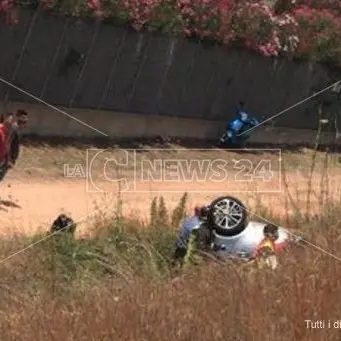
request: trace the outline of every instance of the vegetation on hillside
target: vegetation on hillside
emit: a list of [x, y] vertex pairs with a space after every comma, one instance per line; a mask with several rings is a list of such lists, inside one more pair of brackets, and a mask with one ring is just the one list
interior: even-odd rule
[[[312, 151], [310, 171], [306, 171], [309, 193], [300, 193], [298, 183], [296, 189], [289, 189], [286, 178], [287, 165], [283, 172], [283, 194], [286, 199], [285, 216], [277, 216], [270, 206], [266, 207], [262, 204], [262, 196], [256, 196], [257, 204], [252, 213], [257, 221], [262, 217], [288, 229], [291, 233], [302, 235], [306, 243], [294, 245], [279, 257], [279, 268], [274, 271], [232, 263], [222, 263], [214, 258], [200, 259], [181, 270], [173, 267], [172, 260], [175, 239], [179, 223], [188, 212], [188, 194], [184, 194], [177, 206], [171, 212], [163, 197], [154, 198], [151, 202], [149, 222], [142, 222], [137, 218], [120, 216], [120, 197], [118, 192], [118, 212], [98, 212], [87, 237], [75, 239], [62, 233], [51, 236], [37, 235], [33, 237], [9, 235], [10, 239], [0, 238], [0, 328], [2, 341], [51, 340], [103, 341], [116, 340], [212, 341], [247, 340], [262, 341], [339, 340], [339, 328], [312, 329], [307, 327], [307, 320], [340, 321], [341, 306], [336, 298], [341, 295], [340, 268], [340, 259], [341, 198], [338, 186], [330, 188], [328, 178], [331, 155], [326, 151], [322, 168], [317, 166], [317, 148], [320, 141], [318, 133], [316, 140], [316, 150]], [[313, 184], [312, 177], [317, 171], [321, 176], [321, 180]], [[319, 205], [312, 212], [311, 203], [317, 196]], [[307, 204], [305, 211], [299, 208], [302, 200]]]
[[[187, 341], [238, 340], [273, 341], [339, 339], [339, 329], [312, 331], [307, 328], [305, 320], [338, 320], [341, 312], [337, 299], [341, 292], [339, 260], [310, 245], [315, 244], [332, 254], [341, 248], [339, 234], [341, 217], [338, 208], [340, 203], [324, 205], [325, 214], [311, 220], [298, 215], [290, 217], [288, 225], [300, 225], [300, 233], [313, 244], [294, 247], [280, 257], [280, 266], [274, 273], [265, 269], [261, 271], [252, 265], [223, 264], [213, 259], [203, 260], [197, 264], [190, 264], [180, 272], [171, 265], [176, 230], [172, 224], [185, 215], [186, 194], [173, 212], [167, 212], [163, 198], [153, 200], [150, 225], [146, 226], [137, 220], [127, 218], [118, 220], [99, 213], [95, 223], [91, 238], [76, 240], [67, 235], [57, 234], [47, 239], [43, 234], [32, 238], [20, 237], [10, 240], [1, 239], [1, 261], [0, 328], [3, 341], [12, 340], [78, 340], [144, 340]], [[277, 217], [265, 216], [284, 225]], [[25, 247], [24, 253], [9, 257]]]
[[184, 0], [82, 0], [72, 1], [46, 0], [42, 1], [0, 0], [0, 11], [7, 20], [14, 22], [20, 21], [20, 7], [38, 8], [42, 10], [85, 18], [90, 17], [132, 27], [136, 30], [146, 30], [208, 41], [231, 46], [237, 46], [247, 49], [256, 51], [266, 56], [310, 59], [317, 62], [331, 63], [341, 65], [341, 2], [337, 0], [278, 0], [274, 1], [256, 0], [202, 0], [198, 1]]

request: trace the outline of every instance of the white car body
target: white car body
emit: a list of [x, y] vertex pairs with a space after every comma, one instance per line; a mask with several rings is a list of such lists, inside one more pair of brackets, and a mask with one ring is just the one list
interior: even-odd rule
[[[214, 243], [218, 248], [221, 252], [229, 254], [227, 255], [238, 256], [244, 255], [247, 257], [251, 256], [264, 237], [263, 233], [263, 229], [265, 224], [260, 222], [250, 221], [244, 230], [240, 233], [234, 236], [225, 236], [217, 235], [216, 232], [213, 232], [214, 238]], [[282, 228], [279, 228], [279, 237], [275, 243], [282, 246], [288, 241], [289, 237], [288, 233]]]

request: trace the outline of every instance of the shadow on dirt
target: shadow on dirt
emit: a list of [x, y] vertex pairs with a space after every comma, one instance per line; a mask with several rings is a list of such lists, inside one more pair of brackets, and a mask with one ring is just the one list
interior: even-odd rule
[[16, 208], [20, 209], [23, 208], [19, 205], [9, 200], [0, 200], [0, 209], [3, 210], [7, 210], [4, 208]]
[[[173, 138], [174, 139], [164, 139], [160, 137], [151, 138], [121, 139], [93, 138], [94, 139], [70, 137], [71, 138], [51, 137], [47, 137], [31, 136], [24, 136], [22, 142], [24, 146], [41, 147], [50, 147], [55, 148], [68, 146], [72, 146], [79, 149], [98, 148], [104, 149], [108, 148], [123, 149], [136, 149], [147, 150], [152, 148], [157, 149], [173, 149], [177, 148], [198, 149], [217, 149], [224, 150], [217, 147], [217, 141]], [[274, 149], [273, 153], [278, 153], [278, 148], [289, 152], [301, 153], [303, 148], [314, 148], [315, 141], [303, 143], [289, 143], [284, 144], [274, 143], [249, 143], [248, 149], [242, 150], [235, 149], [234, 152], [239, 153], [249, 153], [251, 148], [253, 153], [257, 153], [258, 148], [259, 154], [263, 153], [262, 149], [266, 149], [267, 154], [272, 151], [269, 149]], [[321, 151], [327, 151], [337, 153], [341, 153], [341, 144], [331, 143], [321, 143], [317, 149]]]

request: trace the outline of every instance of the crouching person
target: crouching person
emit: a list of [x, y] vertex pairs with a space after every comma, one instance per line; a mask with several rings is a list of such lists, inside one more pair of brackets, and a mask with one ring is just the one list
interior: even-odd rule
[[177, 237], [175, 248], [174, 260], [174, 264], [182, 265], [187, 264], [191, 262], [196, 262], [197, 256], [198, 251], [204, 252], [209, 250], [211, 243], [211, 234], [208, 228], [205, 223], [205, 218], [207, 214], [207, 207], [202, 207], [196, 206], [194, 210], [194, 215], [188, 218], [184, 219], [179, 233]]
[[50, 232], [52, 234], [60, 232], [67, 233], [74, 237], [75, 232], [77, 225], [72, 218], [64, 214], [60, 214], [54, 221], [51, 227]]
[[279, 237], [279, 231], [277, 226], [272, 224], [268, 224], [264, 226], [263, 233], [264, 237], [260, 243], [257, 247], [253, 255], [253, 260], [255, 260], [257, 264], [260, 268], [269, 267], [273, 270], [277, 268], [278, 264], [276, 253], [277, 253], [276, 241]]

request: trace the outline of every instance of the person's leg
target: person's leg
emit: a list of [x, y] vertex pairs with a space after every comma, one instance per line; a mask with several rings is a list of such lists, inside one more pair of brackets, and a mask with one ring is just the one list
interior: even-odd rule
[[178, 266], [182, 266], [184, 262], [184, 261], [187, 251], [185, 248], [176, 247], [173, 258], [173, 266], [180, 265]]
[[234, 136], [233, 134], [232, 144], [232, 148], [236, 149], [240, 149], [243, 148], [241, 142], [241, 138], [235, 134]]
[[211, 229], [210, 229], [206, 223], [202, 223], [198, 231], [197, 232], [197, 248], [198, 250], [206, 253], [207, 252], [211, 251], [211, 247], [213, 238]]
[[231, 131], [228, 131], [226, 134], [225, 146], [228, 148], [231, 148], [235, 147], [237, 141], [237, 137], [235, 132]]
[[0, 182], [4, 180], [5, 176], [6, 175], [9, 168], [8, 167], [7, 163], [5, 162], [1, 165], [0, 166]]
[[5, 170], [4, 166], [2, 164], [0, 167], [0, 181], [2, 181], [4, 179], [6, 171]]
[[174, 259], [179, 260], [179, 259], [183, 259], [185, 257], [187, 250], [184, 248], [176, 248], [174, 255]]

